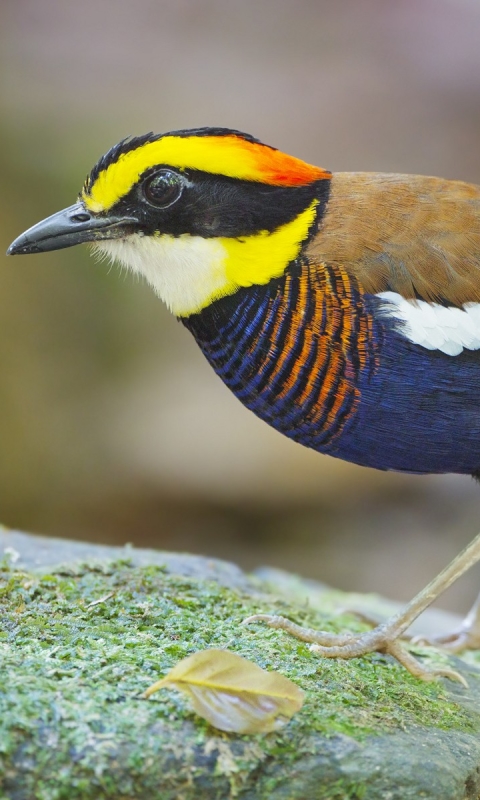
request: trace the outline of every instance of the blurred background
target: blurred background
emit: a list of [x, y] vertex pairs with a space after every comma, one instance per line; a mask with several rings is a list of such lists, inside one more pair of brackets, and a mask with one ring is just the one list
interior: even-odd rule
[[[310, 452], [282, 437], [241, 407], [210, 369], [190, 336], [142, 283], [92, 259], [86, 246], [44, 255], [0, 260], [0, 521], [5, 525], [56, 536], [184, 550], [232, 559], [248, 569], [267, 562], [348, 590], [375, 591], [406, 600], [480, 530], [480, 489], [467, 477], [410, 477], [367, 470]], [[87, 172], [102, 153], [125, 135], [207, 125], [239, 128], [290, 153], [330, 169], [416, 172], [480, 182], [480, 4], [475, 0], [335, 0], [84, 0], [79, 4], [56, 0], [8, 0], [1, 5], [0, 252], [26, 227], [74, 201]], [[441, 600], [442, 606], [465, 611], [480, 586], [480, 570], [473, 570]]]

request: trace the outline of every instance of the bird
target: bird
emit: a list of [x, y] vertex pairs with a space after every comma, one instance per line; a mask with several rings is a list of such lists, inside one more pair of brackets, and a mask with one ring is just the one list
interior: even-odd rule
[[[11, 255], [46, 252], [84, 243], [146, 278], [154, 291], [193, 336], [215, 372], [245, 407], [290, 439], [321, 453], [375, 469], [421, 474], [456, 473], [480, 477], [480, 187], [456, 180], [416, 175], [330, 171], [308, 163], [235, 129], [207, 127], [128, 137], [111, 148], [91, 169], [75, 204], [43, 220], [16, 238], [7, 251]], [[363, 634], [334, 634], [304, 628], [283, 617], [259, 613], [244, 622], [265, 622], [309, 643], [313, 651], [324, 657], [352, 658], [376, 651], [392, 655], [416, 677], [431, 681], [441, 676], [463, 680], [455, 670], [425, 668], [400, 641], [412, 621], [480, 557], [480, 535], [397, 615]], [[442, 642], [453, 650], [480, 646], [480, 613], [478, 600], [462, 627]]]

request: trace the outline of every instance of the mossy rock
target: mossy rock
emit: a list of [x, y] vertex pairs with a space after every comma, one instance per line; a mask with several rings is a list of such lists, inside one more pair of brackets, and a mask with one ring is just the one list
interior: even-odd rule
[[[469, 690], [449, 681], [427, 684], [416, 680], [394, 661], [378, 654], [349, 661], [330, 661], [313, 656], [306, 645], [281, 632], [261, 626], [241, 627], [240, 622], [250, 614], [273, 610], [308, 626], [333, 630], [363, 627], [353, 618], [311, 608], [275, 595], [270, 585], [244, 575], [237, 567], [213, 560], [151, 551], [113, 551], [89, 545], [54, 541], [4, 531], [0, 533], [0, 547], [9, 546], [21, 554], [15, 563], [8, 551], [0, 576], [1, 652], [0, 695], [0, 800], [103, 800], [109, 798], [128, 800], [223, 800], [231, 797], [240, 800], [358, 800], [426, 798], [433, 800], [460, 800], [480, 797], [480, 673], [474, 663], [452, 658], [448, 661], [468, 679]], [[280, 732], [251, 736], [227, 734], [215, 730], [192, 712], [185, 696], [164, 689], [146, 702], [139, 695], [181, 658], [208, 647], [229, 649], [290, 678], [306, 692], [306, 704]], [[434, 649], [426, 648], [416, 654], [433, 665], [448, 660]], [[56, 567], [47, 565], [66, 554], [70, 562]]]

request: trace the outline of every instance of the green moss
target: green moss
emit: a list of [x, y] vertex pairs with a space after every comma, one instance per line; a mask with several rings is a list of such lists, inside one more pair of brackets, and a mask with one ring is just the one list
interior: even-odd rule
[[[240, 796], [261, 765], [280, 763], [287, 768], [310, 750], [312, 733], [331, 738], [341, 733], [361, 742], [365, 737], [415, 726], [472, 733], [480, 728], [476, 714], [454, 701], [442, 683], [426, 684], [414, 679], [398, 663], [380, 655], [347, 661], [318, 659], [304, 644], [283, 633], [260, 625], [243, 627], [239, 623], [250, 614], [267, 611], [286, 614], [299, 623], [334, 631], [345, 627], [363, 629], [353, 618], [334, 618], [277, 600], [241, 595], [211, 582], [169, 575], [161, 567], [133, 568], [124, 561], [107, 565], [86, 565], [40, 576], [15, 570], [4, 563], [0, 576], [0, 648], [2, 667], [0, 674], [0, 787], [19, 774], [38, 800], [148, 796], [164, 800], [178, 796], [178, 774], [172, 777], [172, 793], [159, 787], [155, 764], [166, 748], [182, 748], [186, 787], [212, 772], [209, 756], [213, 751], [219, 794], [210, 792], [210, 797]], [[280, 671], [307, 692], [305, 706], [282, 731], [266, 736], [243, 737], [220, 734], [191, 712], [186, 697], [173, 691], [162, 691], [146, 702], [139, 695], [183, 657], [210, 646], [231, 649], [263, 667]], [[364, 798], [362, 786], [341, 786], [336, 794], [329, 790], [328, 798]], [[274, 773], [264, 780], [262, 797], [268, 797], [277, 781]], [[168, 786], [168, 772], [162, 760], [162, 787]], [[441, 657], [433, 651], [424, 651], [432, 661]]]

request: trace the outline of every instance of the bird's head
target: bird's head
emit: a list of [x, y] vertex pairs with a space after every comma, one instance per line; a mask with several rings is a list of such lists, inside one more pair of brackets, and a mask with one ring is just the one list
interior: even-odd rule
[[157, 135], [151, 134], [122, 141], [102, 156], [87, 178], [76, 204], [38, 223], [16, 239], [8, 249], [9, 254], [35, 253], [64, 248], [83, 242], [93, 243], [97, 252], [118, 260], [135, 272], [143, 274], [176, 316], [186, 316], [199, 311], [218, 298], [234, 293], [240, 287], [263, 284], [280, 275], [299, 255], [327, 201], [331, 174], [261, 143], [249, 135], [228, 129], [203, 128]]

